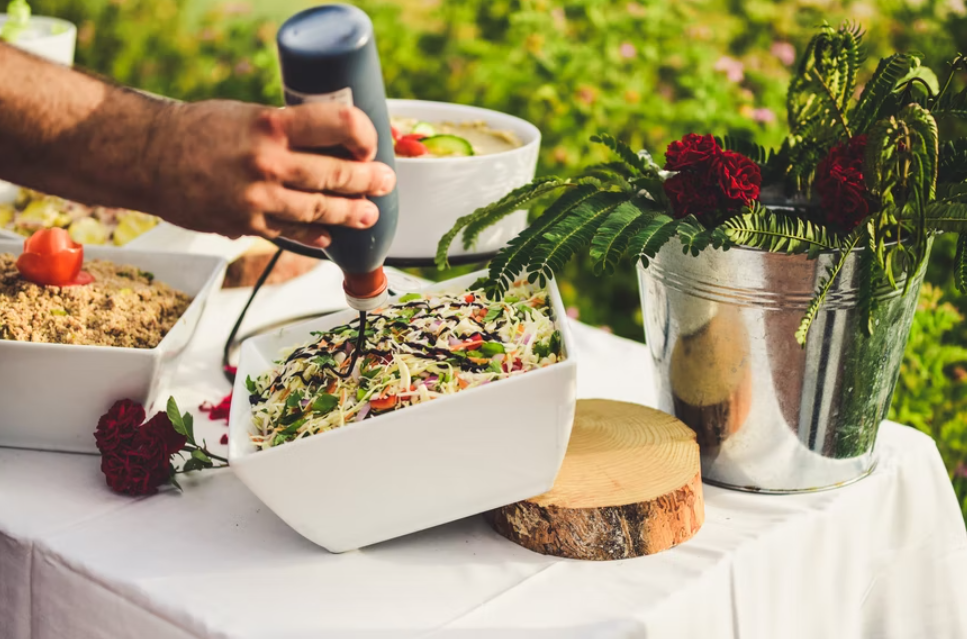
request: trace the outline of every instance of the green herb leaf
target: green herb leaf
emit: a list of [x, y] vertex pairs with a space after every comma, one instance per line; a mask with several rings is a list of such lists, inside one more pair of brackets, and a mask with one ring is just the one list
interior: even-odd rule
[[488, 311], [484, 319], [484, 323], [488, 323], [494, 320], [502, 314], [503, 308], [499, 306], [492, 306]]
[[297, 408], [301, 407], [301, 400], [304, 398], [297, 392], [293, 392], [288, 395], [284, 405], [288, 408]]
[[504, 346], [498, 342], [486, 342], [481, 345], [480, 350], [484, 355], [491, 356], [498, 354], [506, 353]]
[[503, 301], [508, 304], [514, 304], [520, 301], [519, 297], [512, 295], [508, 295], [504, 297]]
[[252, 394], [255, 394], [257, 391], [256, 381], [252, 380], [250, 376], [247, 376], [245, 382], [247, 390]]
[[312, 404], [312, 410], [317, 413], [322, 414], [326, 414], [333, 410], [337, 406], [339, 401], [336, 396], [326, 393], [322, 393], [316, 397]]
[[280, 444], [285, 442], [286, 441], [286, 437], [280, 433], [281, 434], [276, 434], [276, 435], [273, 439], [271, 445], [274, 446], [280, 445]]
[[328, 354], [324, 354], [319, 356], [315, 357], [311, 360], [312, 363], [321, 368], [328, 366], [334, 365], [334, 358]]
[[502, 374], [503, 370], [500, 363], [492, 360], [489, 364], [488, 368], [491, 371], [498, 374]]
[[200, 470], [204, 468], [204, 464], [198, 459], [193, 456], [185, 462], [182, 468], [182, 472], [190, 472]]
[[279, 432], [283, 435], [291, 435], [296, 434], [300, 427], [306, 423], [307, 419], [305, 418], [301, 418], [296, 421], [292, 423], [285, 428]]
[[404, 295], [399, 299], [399, 303], [407, 303], [413, 301], [422, 299], [422, 295], [418, 293], [410, 293], [405, 295]]
[[167, 403], [166, 409], [166, 413], [176, 432], [187, 437], [187, 431], [175, 400], [173, 396], [170, 396]]

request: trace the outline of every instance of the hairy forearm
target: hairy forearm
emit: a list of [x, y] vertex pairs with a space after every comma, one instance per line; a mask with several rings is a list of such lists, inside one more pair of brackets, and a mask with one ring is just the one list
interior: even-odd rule
[[70, 69], [41, 60], [7, 45], [0, 44], [0, 179], [91, 204], [139, 208], [150, 191], [157, 165], [152, 135], [175, 106], [105, 82]]

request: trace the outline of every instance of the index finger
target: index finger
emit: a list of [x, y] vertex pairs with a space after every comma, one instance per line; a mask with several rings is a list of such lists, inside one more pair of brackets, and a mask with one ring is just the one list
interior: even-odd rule
[[354, 106], [329, 102], [327, 103], [305, 103], [282, 110], [282, 125], [292, 147], [303, 148], [342, 146], [348, 149], [356, 160], [369, 161], [375, 157], [377, 146], [377, 131], [366, 114]]

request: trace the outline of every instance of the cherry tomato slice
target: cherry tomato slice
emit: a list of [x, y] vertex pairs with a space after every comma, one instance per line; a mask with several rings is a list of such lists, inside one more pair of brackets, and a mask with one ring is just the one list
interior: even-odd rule
[[428, 154], [428, 151], [424, 145], [417, 140], [413, 139], [407, 139], [407, 135], [397, 141], [395, 148], [396, 154], [403, 157], [417, 157]]
[[40, 229], [25, 241], [23, 252], [16, 262], [17, 269], [25, 279], [36, 284], [47, 286], [68, 286], [89, 284], [93, 281], [93, 277], [81, 271], [83, 260], [83, 247], [72, 240], [65, 228]]
[[386, 410], [395, 407], [397, 402], [397, 398], [395, 395], [391, 395], [383, 398], [375, 398], [370, 400], [370, 404], [373, 409], [380, 410]]

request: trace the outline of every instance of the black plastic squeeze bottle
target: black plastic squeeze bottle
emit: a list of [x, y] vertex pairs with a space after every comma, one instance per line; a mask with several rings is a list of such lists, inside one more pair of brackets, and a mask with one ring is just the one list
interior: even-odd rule
[[[373, 24], [366, 13], [355, 6], [332, 4], [305, 10], [288, 19], [279, 30], [277, 39], [286, 104], [295, 105], [307, 102], [337, 102], [356, 105], [372, 120], [378, 135], [377, 160], [395, 169], [395, 156], [381, 67], [375, 43]], [[387, 281], [383, 265], [396, 229], [398, 214], [397, 192], [395, 188], [389, 195], [371, 198], [379, 210], [379, 221], [369, 229], [354, 229], [338, 226], [329, 227], [333, 243], [324, 252], [344, 273], [344, 288], [349, 306], [363, 312], [382, 306], [387, 298]], [[311, 150], [326, 155], [350, 158], [349, 151], [341, 147]]]

